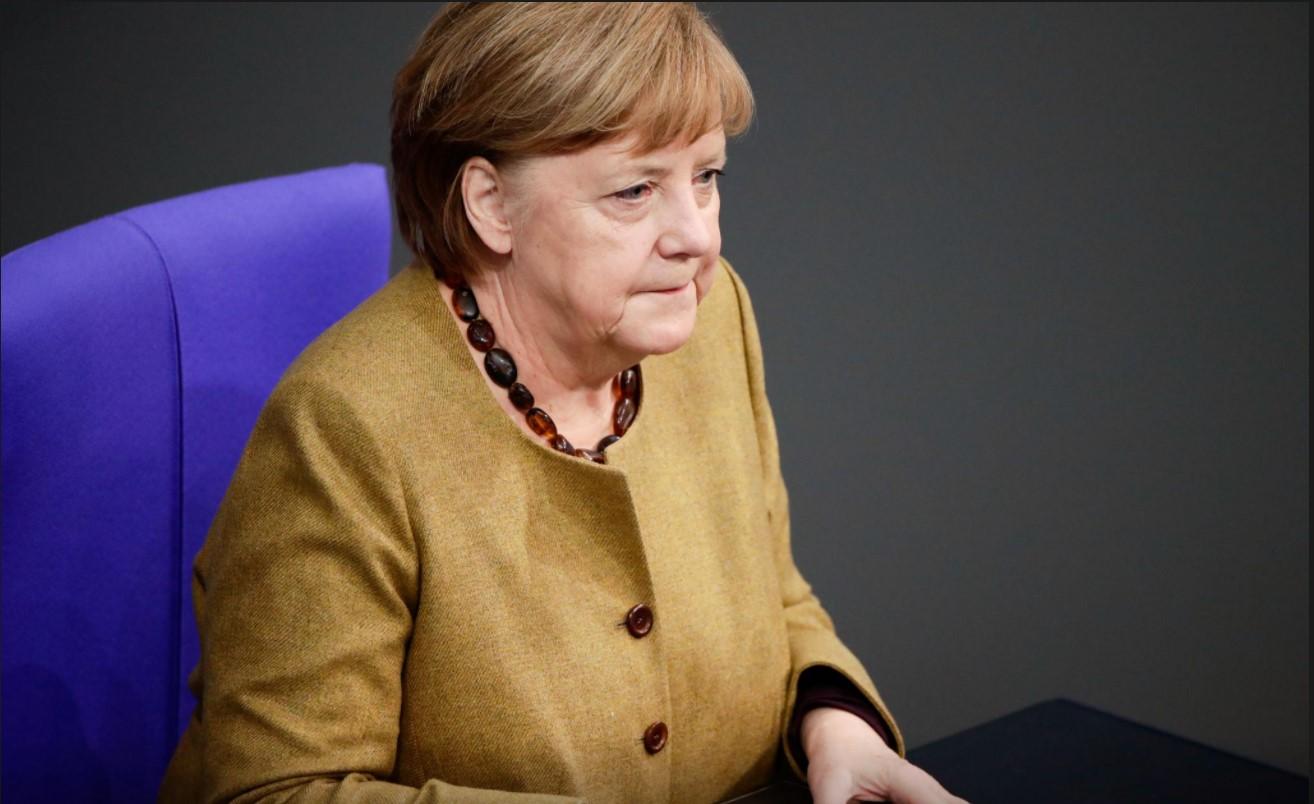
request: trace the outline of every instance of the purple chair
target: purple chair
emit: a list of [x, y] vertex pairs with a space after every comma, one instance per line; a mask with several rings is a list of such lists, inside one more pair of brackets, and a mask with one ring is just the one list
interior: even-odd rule
[[3, 532], [2, 540], [3, 768], [0, 797], [11, 804], [30, 801], [153, 801], [165, 767], [195, 705], [185, 681], [200, 656], [189, 590], [192, 565], [264, 400], [288, 365], [311, 340], [388, 280], [391, 219], [386, 173], [380, 165], [352, 164], [209, 190], [124, 211], [35, 242], [4, 256], [0, 264], [2, 310]]

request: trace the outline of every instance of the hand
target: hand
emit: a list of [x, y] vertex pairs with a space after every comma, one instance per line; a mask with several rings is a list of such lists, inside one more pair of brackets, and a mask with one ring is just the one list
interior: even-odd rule
[[808, 712], [801, 723], [801, 741], [808, 759], [807, 779], [815, 804], [847, 804], [852, 801], [889, 801], [898, 804], [968, 804], [962, 799], [951, 795], [930, 775], [898, 756], [870, 726], [860, 718], [846, 711], [829, 707], [820, 707]]

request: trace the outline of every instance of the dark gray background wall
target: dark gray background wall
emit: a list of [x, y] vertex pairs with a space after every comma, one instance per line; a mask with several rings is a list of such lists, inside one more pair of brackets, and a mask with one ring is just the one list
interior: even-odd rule
[[[755, 128], [734, 146], [723, 191], [724, 252], [747, 279], [757, 307], [793, 506], [796, 560], [881, 688], [914, 746], [1048, 697], [1064, 696], [1289, 769], [1308, 774], [1309, 430], [1308, 7], [1303, 5], [1117, 6], [919, 6], [706, 4], [752, 80], [761, 109]], [[3, 7], [3, 251], [121, 208], [226, 183], [358, 160], [387, 163], [389, 85], [435, 5], [52, 5]]]

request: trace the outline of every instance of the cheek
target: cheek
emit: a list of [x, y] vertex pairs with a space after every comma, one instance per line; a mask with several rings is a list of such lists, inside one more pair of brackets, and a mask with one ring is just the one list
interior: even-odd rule
[[541, 289], [559, 304], [566, 303], [578, 314], [610, 293], [617, 281], [610, 267], [622, 263], [629, 240], [588, 210], [573, 209], [571, 204], [559, 201], [531, 210], [522, 225], [523, 239], [517, 244], [523, 259], [533, 264], [533, 273], [539, 276]]
[[578, 325], [592, 332], [611, 332], [624, 314], [626, 305], [645, 280], [644, 269], [649, 258], [650, 249], [643, 246], [642, 237], [617, 237], [615, 232], [598, 232], [590, 241], [580, 243], [580, 247], [571, 258], [569, 287], [570, 305], [579, 318]]

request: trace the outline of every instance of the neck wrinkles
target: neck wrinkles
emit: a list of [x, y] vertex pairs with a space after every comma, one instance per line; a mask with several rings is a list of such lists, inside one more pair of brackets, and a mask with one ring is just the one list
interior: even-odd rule
[[549, 311], [542, 310], [533, 297], [515, 284], [507, 271], [485, 270], [467, 278], [482, 314], [493, 325], [497, 345], [509, 352], [517, 364], [518, 378], [534, 395], [536, 405], [548, 411], [568, 438], [571, 430], [592, 429], [599, 418], [609, 419], [613, 407], [612, 380], [627, 365], [618, 365], [604, 354], [579, 354], [563, 344], [562, 322]]

